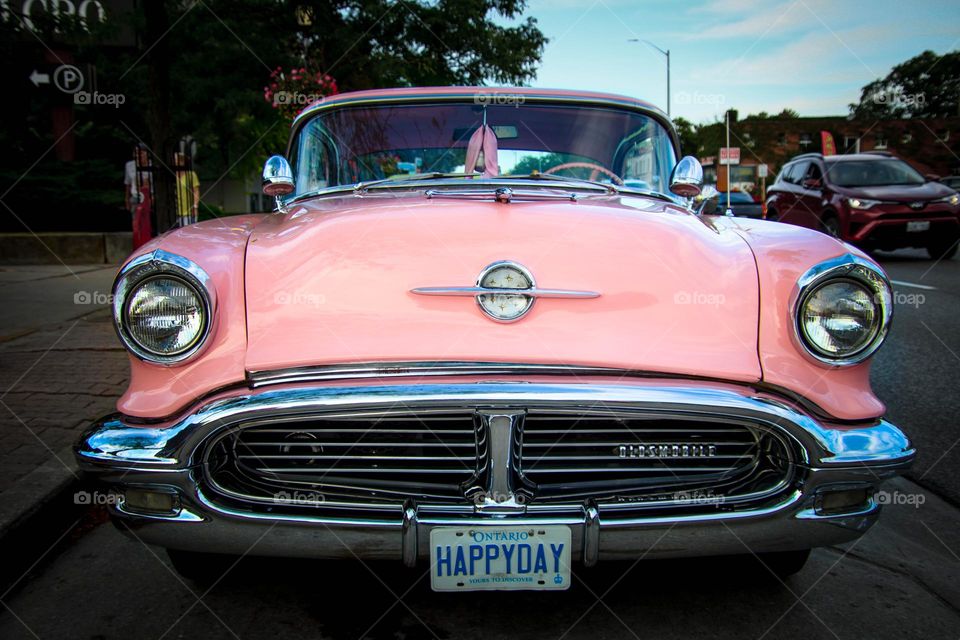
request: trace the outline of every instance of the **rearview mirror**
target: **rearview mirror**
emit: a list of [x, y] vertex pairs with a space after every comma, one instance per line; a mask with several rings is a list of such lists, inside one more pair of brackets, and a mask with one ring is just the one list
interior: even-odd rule
[[688, 198], [693, 198], [700, 194], [703, 186], [703, 170], [701, 165], [697, 159], [691, 156], [684, 156], [677, 164], [671, 172], [669, 188], [671, 192], [681, 197]]

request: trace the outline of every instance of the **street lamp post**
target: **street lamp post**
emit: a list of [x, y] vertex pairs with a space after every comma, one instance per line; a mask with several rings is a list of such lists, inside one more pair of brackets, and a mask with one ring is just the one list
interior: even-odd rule
[[638, 42], [646, 44], [665, 56], [666, 58], [667, 86], [667, 100], [666, 107], [668, 118], [671, 116], [671, 110], [670, 63], [670, 49], [663, 50], [648, 40], [636, 38], [632, 38], [627, 40], [630, 42]]

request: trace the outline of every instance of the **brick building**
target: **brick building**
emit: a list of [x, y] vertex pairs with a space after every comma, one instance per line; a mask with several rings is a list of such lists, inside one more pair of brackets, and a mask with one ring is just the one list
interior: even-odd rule
[[[838, 153], [848, 153], [883, 150], [905, 159], [922, 173], [943, 176], [960, 174], [960, 117], [932, 119], [906, 119], [871, 121], [851, 119], [844, 117], [823, 117], [769, 118], [752, 116], [738, 121], [736, 111], [730, 111], [731, 145], [741, 147], [741, 166], [731, 168], [731, 182], [752, 191], [751, 183], [756, 182], [756, 165], [764, 163], [769, 167], [768, 185], [785, 162], [800, 153], [822, 152], [820, 131], [828, 131], [833, 135]], [[716, 157], [725, 141], [724, 123], [720, 122], [699, 128], [699, 153], [708, 182], [716, 177]]]

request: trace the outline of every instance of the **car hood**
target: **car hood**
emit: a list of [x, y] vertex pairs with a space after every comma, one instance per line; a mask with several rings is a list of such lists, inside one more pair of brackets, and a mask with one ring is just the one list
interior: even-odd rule
[[[674, 205], [654, 198], [626, 196], [591, 196], [576, 202], [557, 200], [500, 203], [464, 198], [428, 198], [421, 192], [373, 191], [369, 195], [329, 196], [292, 204], [288, 213], [267, 218], [251, 233], [245, 266], [248, 339], [246, 369], [252, 372], [347, 363], [440, 361], [580, 365], [756, 382], [761, 376], [757, 350], [759, 292], [753, 252], [739, 234], [716, 227]], [[591, 299], [538, 299], [530, 312], [516, 323], [498, 323], [485, 316], [471, 297], [433, 297], [412, 293], [417, 287], [474, 286], [482, 269], [499, 260], [515, 261], [530, 270], [541, 288], [595, 291], [601, 296]]]
[[837, 187], [837, 191], [849, 197], [887, 201], [902, 202], [925, 201], [946, 197], [952, 194], [954, 190], [938, 182], [927, 182], [921, 185], [886, 185], [862, 187]]

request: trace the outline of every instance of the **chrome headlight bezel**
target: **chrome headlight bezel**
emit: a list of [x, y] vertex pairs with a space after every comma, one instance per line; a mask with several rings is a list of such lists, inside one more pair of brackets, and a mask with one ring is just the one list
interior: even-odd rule
[[[216, 307], [216, 295], [210, 276], [194, 262], [182, 256], [157, 249], [134, 259], [122, 268], [114, 284], [112, 306], [114, 325], [120, 339], [129, 352], [142, 361], [160, 365], [171, 366], [183, 363], [199, 355], [208, 343], [214, 322]], [[187, 349], [174, 354], [157, 353], [142, 346], [131, 334], [127, 326], [126, 307], [132, 293], [141, 285], [158, 276], [181, 281], [196, 293], [200, 301], [203, 315], [203, 325], [199, 335]]]
[[[887, 276], [877, 265], [851, 253], [815, 265], [801, 276], [794, 289], [790, 307], [792, 322], [792, 337], [801, 352], [810, 360], [833, 367], [851, 366], [862, 363], [875, 353], [884, 342], [889, 332], [893, 309], [893, 292]], [[805, 306], [813, 294], [828, 284], [845, 281], [853, 282], [865, 288], [871, 295], [879, 321], [877, 329], [869, 341], [850, 354], [833, 355], [823, 351], [806, 338], [802, 317]]]

